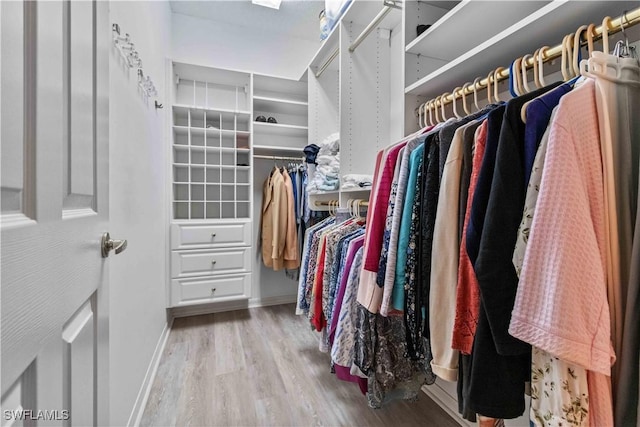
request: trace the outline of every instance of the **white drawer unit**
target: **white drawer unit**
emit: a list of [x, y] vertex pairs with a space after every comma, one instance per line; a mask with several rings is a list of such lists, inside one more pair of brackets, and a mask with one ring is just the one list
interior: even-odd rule
[[204, 250], [176, 251], [172, 252], [172, 275], [174, 278], [217, 274], [226, 274], [250, 272], [251, 269], [250, 248], [246, 247], [229, 248], [218, 250]]
[[251, 274], [204, 277], [185, 279], [172, 279], [172, 297], [171, 306], [180, 306], [230, 300], [249, 297], [251, 286]]
[[252, 223], [248, 222], [240, 223], [206, 224], [173, 224], [171, 227], [171, 245], [173, 250], [195, 249], [238, 246], [251, 246]]

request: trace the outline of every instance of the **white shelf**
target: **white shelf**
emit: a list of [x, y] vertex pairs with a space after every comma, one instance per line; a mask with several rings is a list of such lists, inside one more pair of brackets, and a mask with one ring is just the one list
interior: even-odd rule
[[369, 188], [355, 188], [341, 189], [340, 192], [343, 193], [357, 193], [368, 192], [368, 194], [371, 190], [371, 187], [367, 187]]
[[[445, 90], [451, 90], [467, 81], [472, 81], [476, 77], [484, 77], [489, 71], [501, 66], [508, 67], [513, 60], [542, 46], [558, 44], [569, 29], [574, 29], [585, 23], [601, 21], [604, 16], [618, 16], [629, 6], [630, 2], [605, 2], [557, 0], [544, 6], [535, 12], [451, 61], [405, 88], [405, 94], [422, 95], [428, 98], [441, 94]], [[481, 42], [474, 38], [472, 43]]]
[[308, 192], [309, 196], [314, 196], [333, 195], [338, 195], [340, 192], [339, 188], [338, 190], [324, 191], [318, 191]]
[[251, 133], [247, 131], [238, 131], [231, 129], [226, 129], [210, 128], [182, 126], [178, 125], [174, 125], [173, 129], [176, 135], [187, 135], [190, 131], [196, 135], [202, 135], [206, 131], [207, 134], [216, 135], [220, 133], [224, 135], [228, 135], [232, 136], [235, 134], [242, 137], [248, 137]]
[[277, 124], [261, 122], [254, 122], [254, 133], [257, 135], [270, 135], [277, 136], [300, 137], [306, 137], [308, 133], [308, 126], [302, 126], [282, 124]]
[[190, 149], [193, 151], [219, 152], [234, 153], [232, 152], [243, 153], [249, 153], [251, 149], [245, 148], [221, 147], [201, 146], [195, 145], [191, 145], [173, 144], [174, 149], [181, 151], [187, 151]]
[[297, 154], [301, 157], [303, 156], [302, 152], [303, 152], [304, 147], [291, 147], [279, 146], [257, 145], [253, 145], [254, 154], [259, 154], [290, 153]]
[[[480, 1], [464, 0], [433, 24], [423, 33], [406, 46], [406, 52], [443, 60], [452, 60], [476, 46], [479, 40], [486, 40], [507, 28], [511, 23], [516, 22], [529, 15], [544, 6], [549, 1]], [[461, 29], [475, 22], [479, 23], [473, 27], [473, 37], [461, 37]], [[477, 20], [482, 16], [482, 24]]]
[[[177, 163], [173, 163], [173, 166], [178, 167], [184, 167], [182, 168], [190, 167], [193, 169], [220, 169], [231, 170], [235, 169], [240, 170], [248, 170], [252, 167], [248, 166], [230, 165], [215, 165], [199, 164]], [[215, 184], [214, 182], [210, 184]]]
[[174, 104], [173, 107], [174, 111], [185, 110], [194, 110], [225, 114], [231, 114], [251, 116], [251, 112], [246, 110], [238, 110], [219, 108], [213, 108], [196, 105]]
[[254, 111], [265, 111], [276, 114], [299, 115], [307, 116], [308, 106], [308, 102], [304, 102], [293, 100], [271, 97], [255, 96], [253, 97], [254, 103]]

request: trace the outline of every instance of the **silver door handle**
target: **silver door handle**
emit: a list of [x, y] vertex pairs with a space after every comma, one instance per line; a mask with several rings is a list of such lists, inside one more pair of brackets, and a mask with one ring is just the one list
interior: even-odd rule
[[111, 250], [115, 250], [115, 255], [119, 254], [124, 251], [127, 247], [127, 240], [121, 240], [111, 239], [109, 233], [105, 232], [102, 237], [101, 242], [101, 249], [102, 257], [104, 258], [108, 257]]

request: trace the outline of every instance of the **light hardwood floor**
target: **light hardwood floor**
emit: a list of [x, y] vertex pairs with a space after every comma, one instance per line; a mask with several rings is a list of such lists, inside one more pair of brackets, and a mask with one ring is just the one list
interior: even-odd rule
[[400, 426], [421, 426], [458, 427], [457, 423], [422, 392], [417, 402], [394, 402], [376, 410], [370, 409], [356, 384], [340, 381], [330, 372], [328, 355], [318, 351], [318, 335], [310, 330], [307, 320], [294, 314], [295, 305], [282, 305], [260, 308], [175, 319], [142, 419], [141, 426]]

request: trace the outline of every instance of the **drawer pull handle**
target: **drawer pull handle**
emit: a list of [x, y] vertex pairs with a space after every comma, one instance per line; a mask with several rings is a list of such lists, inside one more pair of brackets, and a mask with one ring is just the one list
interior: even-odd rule
[[215, 265], [217, 261], [215, 260], [213, 260], [211, 261], [212, 265]]
[[214, 238], [216, 237], [216, 233], [211, 233], [211, 237]]
[[216, 288], [212, 288], [211, 291], [212, 294], [214, 294], [216, 290]]

